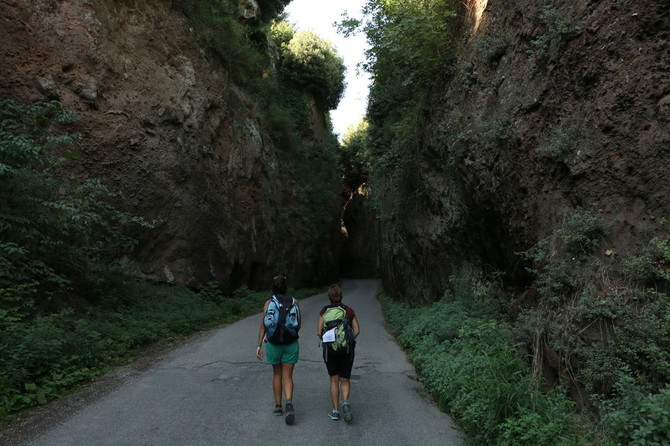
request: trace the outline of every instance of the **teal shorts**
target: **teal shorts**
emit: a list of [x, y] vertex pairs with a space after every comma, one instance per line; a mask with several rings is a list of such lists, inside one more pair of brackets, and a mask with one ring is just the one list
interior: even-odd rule
[[297, 340], [289, 344], [274, 344], [270, 342], [266, 342], [266, 352], [267, 362], [274, 365], [285, 363], [294, 364], [298, 362], [299, 352], [299, 343]]

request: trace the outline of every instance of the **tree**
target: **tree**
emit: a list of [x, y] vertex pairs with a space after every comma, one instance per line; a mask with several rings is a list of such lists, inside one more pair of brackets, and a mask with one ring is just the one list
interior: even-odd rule
[[368, 135], [368, 122], [363, 118], [358, 124], [349, 126], [343, 136], [342, 141], [338, 155], [338, 162], [343, 178], [345, 188], [348, 192], [352, 192], [362, 185], [367, 182], [369, 170]]
[[261, 12], [261, 20], [267, 22], [275, 18], [281, 14], [286, 6], [290, 3], [291, 0], [258, 0], [258, 4], [260, 8]]
[[343, 94], [345, 85], [344, 81], [345, 67], [342, 59], [337, 53], [330, 42], [320, 38], [317, 34], [310, 31], [298, 31], [282, 49], [281, 74], [284, 78], [298, 86], [307, 90], [313, 94], [319, 103], [329, 110], [336, 108]]
[[74, 286], [91, 280], [94, 271], [109, 247], [130, 247], [135, 241], [119, 232], [122, 226], [132, 222], [146, 225], [142, 220], [115, 210], [108, 200], [115, 195], [97, 180], [75, 181], [58, 171], [62, 154], [74, 144], [74, 138], [64, 131], [66, 126], [80, 119], [74, 113], [66, 110], [57, 102], [22, 105], [6, 100], [0, 103], [0, 317], [6, 311], [23, 314], [36, 303], [43, 306], [59, 296], [63, 296]]
[[455, 58], [462, 21], [463, 3], [456, 0], [368, 0], [363, 10], [363, 19], [344, 17], [338, 28], [345, 35], [364, 31], [370, 46], [367, 52], [364, 67], [371, 75], [373, 81], [370, 89], [367, 116], [369, 124], [366, 152], [369, 157], [370, 174], [368, 179], [372, 193], [387, 194], [401, 178], [407, 175], [406, 163], [413, 157], [413, 149], [421, 136], [421, 129], [424, 105], [431, 87], [448, 71]]

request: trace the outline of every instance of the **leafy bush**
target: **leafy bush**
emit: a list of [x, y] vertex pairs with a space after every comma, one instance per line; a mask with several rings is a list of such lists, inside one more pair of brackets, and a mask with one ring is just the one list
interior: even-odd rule
[[518, 254], [530, 261], [531, 265], [527, 267], [527, 271], [535, 275], [538, 292], [551, 303], [557, 304], [577, 295], [582, 288], [584, 280], [576, 269], [577, 265], [584, 262], [587, 258], [599, 245], [609, 225], [605, 220], [601, 212], [585, 210], [579, 207], [572, 211], [564, 211], [562, 225], [548, 238], [539, 242], [529, 250]]
[[306, 126], [307, 104], [303, 91], [295, 87], [279, 81], [276, 77], [268, 76], [249, 83], [248, 87], [257, 98], [264, 98], [259, 103], [259, 108], [261, 109], [266, 130], [278, 149], [288, 153], [295, 152], [302, 144], [300, 136]]
[[639, 292], [635, 300], [621, 301], [618, 306], [617, 336], [601, 348], [586, 354], [586, 365], [584, 373], [587, 382], [591, 389], [607, 399], [617, 394], [613, 385], [620, 376], [632, 377], [641, 385], [648, 386], [650, 391], [655, 391], [670, 382], [670, 312], [670, 300], [666, 294], [651, 291]]
[[451, 0], [424, 1], [368, 0], [363, 9], [363, 19], [345, 18], [340, 24], [340, 31], [346, 34], [362, 31], [366, 36], [370, 47], [367, 53], [364, 67], [371, 75], [372, 83], [369, 95], [367, 118], [369, 122], [367, 148], [369, 169], [368, 184], [370, 203], [381, 219], [394, 218], [403, 208], [407, 201], [399, 191], [404, 184], [411, 183], [412, 179], [407, 177], [414, 174], [418, 169], [407, 168], [413, 160], [415, 146], [420, 143], [425, 103], [430, 89], [454, 63], [462, 21], [463, 2]]
[[363, 119], [358, 124], [350, 126], [342, 137], [342, 142], [337, 153], [337, 160], [340, 171], [342, 175], [345, 189], [350, 192], [354, 191], [368, 180], [369, 168], [369, 154], [367, 145], [368, 137], [367, 131], [368, 127], [367, 121]]
[[316, 236], [326, 239], [332, 234], [333, 225], [338, 223], [337, 217], [342, 209], [339, 194], [341, 187], [341, 180], [336, 169], [336, 155], [337, 141], [332, 137], [321, 144], [309, 146], [302, 146], [295, 155], [293, 161], [296, 179], [302, 190], [301, 202], [304, 207], [303, 217]]
[[238, 2], [227, 0], [212, 1], [204, 0], [186, 0], [178, 5], [196, 29], [203, 44], [214, 51], [231, 74], [234, 82], [242, 87], [255, 101], [264, 134], [272, 140], [275, 146], [289, 156], [294, 168], [293, 174], [300, 189], [300, 201], [279, 216], [282, 220], [296, 215], [299, 219], [277, 224], [288, 231], [304, 231], [306, 227], [295, 224], [298, 220], [309, 226], [309, 237], [325, 238], [332, 234], [327, 221], [332, 219], [332, 203], [340, 188], [333, 169], [332, 140], [326, 140], [317, 147], [306, 147], [302, 139], [308, 129], [307, 115], [309, 111], [305, 91], [312, 93], [321, 106], [327, 109], [336, 108], [344, 89], [344, 64], [330, 43], [309, 32], [296, 32], [293, 26], [277, 17], [287, 4], [288, 0], [265, 0], [258, 2], [262, 12], [260, 23], [242, 24], [237, 19]]
[[210, 1], [206, 0], [183, 0], [175, 4], [187, 17], [195, 30], [202, 44], [213, 51], [230, 71], [233, 79], [239, 84], [244, 85], [249, 81], [261, 77], [263, 69], [270, 61], [267, 51], [266, 27], [269, 21], [246, 27], [237, 20], [237, 14], [238, 2], [227, 0]]
[[670, 282], [670, 240], [655, 237], [650, 241], [648, 245], [639, 256], [634, 256], [628, 259], [624, 260], [624, 267], [627, 274], [635, 280], [646, 281], [662, 280]]
[[58, 170], [64, 152], [72, 147], [75, 139], [64, 130], [79, 118], [56, 102], [22, 105], [9, 101], [0, 101], [0, 244], [0, 309], [15, 318], [27, 317], [35, 308], [48, 306], [74, 287], [81, 287], [95, 280], [95, 272], [110, 254], [118, 254], [118, 250], [132, 247], [135, 242], [120, 231], [129, 224], [147, 225], [143, 220], [114, 209], [109, 200], [116, 196], [97, 180], [78, 181], [60, 174]]
[[311, 92], [320, 104], [329, 110], [336, 108], [344, 91], [344, 79], [345, 67], [342, 59], [337, 53], [330, 42], [324, 40], [312, 31], [299, 31], [294, 34], [289, 42], [281, 47], [281, 74], [283, 78], [294, 84]]
[[[213, 281], [205, 285], [197, 292], [178, 286], [154, 283], [110, 273], [95, 291], [101, 293], [99, 305], [78, 310], [67, 309], [18, 321], [0, 317], [1, 332], [0, 353], [3, 359], [0, 365], [0, 417], [27, 407], [43, 404], [70, 389], [108, 371], [111, 366], [125, 362], [133, 358], [141, 348], [151, 343], [234, 320], [260, 311], [268, 294], [264, 292], [254, 292], [245, 288], [237, 290], [232, 297], [224, 296]], [[315, 294], [313, 290], [306, 290], [300, 294], [308, 293]]]
[[271, 25], [269, 36], [275, 45], [280, 51], [284, 51], [288, 45], [295, 35], [296, 31], [295, 26], [284, 20], [274, 20]]
[[618, 382], [617, 386], [620, 393], [620, 397], [615, 404], [610, 404], [607, 412], [604, 417], [604, 422], [611, 433], [611, 444], [626, 446], [661, 446], [670, 444], [670, 385], [663, 388], [656, 394], [649, 394], [641, 392], [630, 377], [624, 377]]
[[564, 221], [562, 227], [556, 232], [565, 244], [568, 253], [582, 258], [593, 251], [600, 243], [602, 237], [610, 225], [607, 225], [601, 211], [592, 212], [578, 207], [573, 212], [565, 211], [563, 215]]
[[258, 4], [261, 11], [261, 20], [265, 21], [269, 21], [274, 19], [282, 13], [285, 7], [289, 4], [291, 0], [258, 0]]
[[546, 27], [546, 31], [531, 42], [534, 48], [528, 52], [531, 60], [537, 67], [544, 67], [558, 54], [567, 36], [575, 33], [576, 27], [570, 14], [561, 13], [552, 5], [544, 6], [541, 17]]
[[545, 146], [540, 147], [535, 150], [540, 156], [545, 157], [557, 162], [566, 162], [568, 157], [575, 152], [576, 144], [576, 139], [578, 131], [578, 126], [573, 126], [566, 129], [560, 127], [555, 129], [549, 143]]
[[580, 422], [573, 404], [556, 389], [547, 395], [537, 390], [529, 372], [529, 366], [514, 346], [510, 326], [496, 309], [500, 307], [492, 294], [462, 278], [452, 278], [457, 294], [444, 294], [442, 299], [429, 307], [410, 308], [406, 305], [392, 300], [383, 294], [379, 296], [385, 316], [392, 327], [400, 344], [407, 349], [421, 379], [429, 392], [435, 396], [441, 408], [452, 414], [476, 445], [572, 445], [587, 444], [587, 440], [577, 432]]

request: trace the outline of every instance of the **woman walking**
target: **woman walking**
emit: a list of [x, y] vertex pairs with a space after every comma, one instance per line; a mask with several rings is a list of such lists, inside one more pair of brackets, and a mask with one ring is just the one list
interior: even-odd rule
[[[287, 295], [287, 281], [284, 275], [274, 277], [272, 286], [273, 296], [265, 303], [263, 311], [263, 319], [259, 327], [256, 355], [260, 361], [263, 356], [263, 347], [265, 343], [267, 361], [273, 367], [273, 379], [272, 384], [275, 403], [274, 414], [280, 417], [284, 412], [286, 424], [293, 424], [295, 419], [293, 403], [293, 371], [299, 357], [298, 332], [300, 328], [300, 312], [297, 299]], [[282, 392], [285, 398], [284, 410], [282, 410]]]
[[330, 378], [330, 394], [333, 408], [328, 415], [333, 420], [340, 420], [340, 406], [339, 399], [341, 394], [343, 399], [341, 409], [345, 422], [350, 423], [353, 419], [349, 399], [351, 387], [350, 378], [354, 360], [355, 340], [360, 332], [359, 324], [354, 310], [342, 303], [342, 288], [338, 285], [332, 285], [328, 291], [330, 303], [321, 309], [317, 325], [317, 334], [323, 343], [323, 356]]

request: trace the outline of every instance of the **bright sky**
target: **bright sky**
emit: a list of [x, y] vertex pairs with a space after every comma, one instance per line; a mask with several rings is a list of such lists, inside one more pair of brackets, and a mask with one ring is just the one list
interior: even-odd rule
[[341, 137], [349, 126], [357, 124], [365, 114], [369, 87], [369, 81], [367, 73], [358, 73], [357, 64], [364, 61], [364, 54], [367, 44], [364, 36], [360, 34], [346, 38], [338, 33], [332, 23], [341, 21], [342, 12], [347, 11], [351, 17], [361, 18], [360, 10], [367, 0], [292, 0], [284, 11], [288, 13], [288, 22], [295, 24], [298, 30], [313, 31], [324, 39], [331, 41], [338, 52], [343, 59], [347, 69], [345, 81], [346, 87], [343, 97], [336, 110], [331, 111], [331, 116], [335, 133]]

